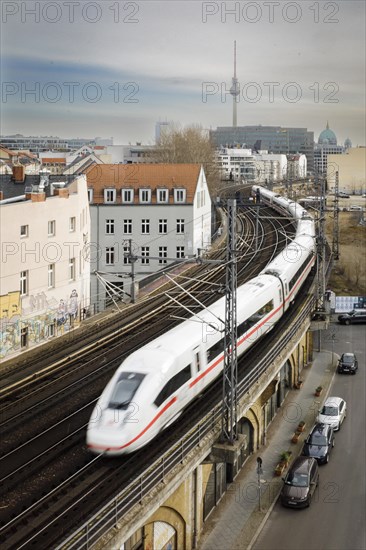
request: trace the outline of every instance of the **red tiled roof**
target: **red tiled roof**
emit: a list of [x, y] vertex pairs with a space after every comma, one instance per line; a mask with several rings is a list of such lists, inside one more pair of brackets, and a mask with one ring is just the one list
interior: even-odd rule
[[[165, 188], [169, 189], [180, 188], [186, 189], [186, 203], [192, 203], [193, 201], [201, 168], [201, 164], [142, 164], [113, 164], [95, 165], [86, 171], [88, 187], [93, 189], [93, 203], [104, 203], [103, 191], [107, 188], [115, 188], [118, 192], [123, 188], [136, 189], [147, 188], [153, 191], [159, 188]], [[117, 193], [117, 203], [121, 203], [121, 193]]]

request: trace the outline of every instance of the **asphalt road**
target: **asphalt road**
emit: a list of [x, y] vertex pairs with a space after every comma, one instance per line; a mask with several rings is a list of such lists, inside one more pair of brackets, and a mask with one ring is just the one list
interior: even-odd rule
[[366, 550], [366, 540], [365, 516], [366, 508], [366, 455], [365, 440], [366, 436], [365, 375], [366, 366], [365, 351], [366, 329], [365, 325], [342, 326], [337, 324], [331, 324], [329, 330], [322, 333], [322, 350], [328, 349], [339, 355], [344, 352], [353, 351], [358, 356], [359, 368], [356, 375], [334, 375], [329, 395], [343, 397], [347, 403], [347, 416], [339, 432], [336, 432], [335, 446], [331, 453], [328, 465], [320, 466], [320, 482], [312, 501], [310, 508], [300, 510], [283, 508], [278, 500], [252, 550]]

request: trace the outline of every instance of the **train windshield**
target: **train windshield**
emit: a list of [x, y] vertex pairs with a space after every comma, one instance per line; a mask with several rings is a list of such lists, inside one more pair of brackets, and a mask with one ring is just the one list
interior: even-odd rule
[[127, 408], [142, 381], [145, 376], [145, 374], [130, 372], [122, 372], [119, 377], [113, 389], [108, 406], [108, 408], [116, 409], [120, 409]]

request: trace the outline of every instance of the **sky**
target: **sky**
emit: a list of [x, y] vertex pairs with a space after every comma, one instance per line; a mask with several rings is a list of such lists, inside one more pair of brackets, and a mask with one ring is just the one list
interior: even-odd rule
[[349, 0], [328, 1], [322, 0], [225, 2], [221, 1], [127, 1], [105, 0], [93, 1], [75, 0], [1, 1], [1, 134], [50, 135], [63, 137], [114, 138], [114, 144], [136, 143], [154, 144], [156, 121], [172, 121], [183, 126], [197, 124], [206, 129], [232, 125], [232, 98], [229, 93], [233, 71], [234, 39], [237, 45], [237, 74], [240, 90], [238, 98], [238, 125], [272, 125], [306, 127], [313, 132], [315, 141], [328, 122], [341, 144], [348, 136], [354, 145], [366, 145], [365, 126], [365, 2]]

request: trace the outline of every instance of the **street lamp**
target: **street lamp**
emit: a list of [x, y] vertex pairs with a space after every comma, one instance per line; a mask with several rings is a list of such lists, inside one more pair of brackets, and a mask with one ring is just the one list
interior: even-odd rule
[[262, 458], [258, 456], [257, 459], [257, 467], [258, 485], [258, 489], [259, 507], [259, 511], [261, 511], [261, 475], [263, 474], [262, 463], [263, 463]]

